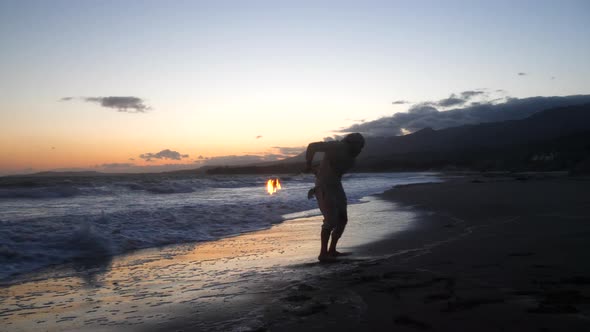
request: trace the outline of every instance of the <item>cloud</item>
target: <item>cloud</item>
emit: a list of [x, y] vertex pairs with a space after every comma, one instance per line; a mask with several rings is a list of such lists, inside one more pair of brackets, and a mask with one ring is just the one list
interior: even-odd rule
[[435, 129], [440, 129], [462, 125], [501, 121], [525, 118], [539, 111], [556, 107], [586, 103], [590, 103], [590, 95], [574, 95], [576, 96], [554, 97], [504, 98], [498, 98], [488, 101], [484, 100], [464, 107], [441, 111], [436, 107], [439, 103], [427, 102], [414, 105], [406, 112], [401, 112], [369, 122], [359, 123], [343, 129], [339, 132], [360, 132], [368, 136], [395, 136], [410, 133], [428, 127]]
[[528, 74], [524, 72], [520, 72], [516, 74], [519, 76], [525, 76]]
[[450, 107], [464, 104], [467, 100], [465, 99], [460, 98], [453, 94], [450, 97], [443, 99], [440, 100], [435, 104], [441, 107]]
[[411, 102], [404, 100], [403, 100], [395, 100], [397, 101], [393, 101], [392, 104], [396, 105], [407, 104]]
[[263, 137], [262, 135], [259, 135], [254, 138], [259, 139]]
[[144, 113], [151, 109], [151, 107], [146, 105], [144, 100], [140, 98], [131, 96], [111, 96], [107, 97], [64, 97], [59, 100], [62, 101], [71, 101], [77, 99], [79, 99], [86, 102], [97, 103], [106, 108], [116, 109], [118, 112], [137, 113]]
[[472, 99], [476, 97], [486, 98], [488, 94], [482, 90], [469, 90], [458, 93], [460, 94], [452, 94], [448, 97], [435, 102], [425, 102], [421, 104], [428, 104], [434, 106], [445, 108], [460, 106], [465, 104]]
[[[345, 137], [342, 135], [334, 135], [332, 136], [324, 137], [323, 140], [324, 142], [335, 141], [339, 141], [343, 139]], [[364, 121], [363, 122], [364, 124]]]
[[303, 146], [299, 147], [282, 147], [276, 146], [271, 148], [276, 149], [279, 151], [279, 155], [287, 157], [294, 156], [299, 154], [305, 151], [306, 147]]
[[179, 152], [170, 150], [171, 149], [166, 149], [156, 153], [148, 153], [142, 154], [138, 157], [144, 160], [150, 162], [154, 160], [152, 159], [163, 159], [180, 160], [184, 158], [188, 158], [190, 156], [187, 154], [180, 154]]
[[[468, 90], [460, 93], [462, 98], [467, 99], [474, 98], [472, 97], [479, 96], [485, 96], [486, 94], [486, 92], [481, 90]], [[499, 91], [504, 91], [502, 90], [496, 90]]]

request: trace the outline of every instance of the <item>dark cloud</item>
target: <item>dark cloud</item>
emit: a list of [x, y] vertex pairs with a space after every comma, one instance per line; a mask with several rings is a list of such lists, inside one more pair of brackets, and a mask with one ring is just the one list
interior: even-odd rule
[[256, 139], [259, 139], [263, 137], [262, 135], [258, 135], [257, 137], [256, 135]]
[[461, 105], [465, 103], [467, 99], [464, 99], [460, 98], [455, 95], [451, 95], [450, 97], [443, 99], [440, 100], [435, 104], [441, 107], [451, 107]]
[[363, 123], [356, 124], [339, 131], [344, 132], [360, 132], [369, 136], [394, 136], [416, 131], [428, 127], [435, 129], [439, 129], [470, 124], [501, 121], [525, 118], [535, 113], [546, 109], [577, 104], [590, 103], [590, 95], [575, 95], [577, 96], [554, 97], [534, 97], [521, 99], [517, 98], [501, 98], [490, 101], [481, 101], [465, 107], [441, 111], [430, 102], [413, 105], [407, 112], [396, 113], [391, 116]]
[[404, 100], [395, 100], [397, 101], [393, 101], [392, 104], [397, 105], [403, 104], [407, 104], [411, 102]]
[[110, 96], [108, 97], [82, 97], [78, 98], [74, 97], [65, 97], [60, 99], [60, 101], [71, 101], [75, 99], [79, 99], [88, 102], [97, 103], [106, 108], [116, 109], [118, 112], [137, 113], [145, 113], [152, 108], [145, 104], [145, 101], [140, 98], [131, 96]]
[[468, 99], [472, 98], [476, 96], [485, 96], [486, 94], [484, 91], [480, 90], [467, 90], [469, 91], [464, 91], [460, 93], [461, 97], [464, 99]]
[[110, 97], [89, 97], [85, 98], [85, 101], [99, 103], [102, 107], [111, 108], [115, 109], [120, 112], [137, 113], [143, 113], [150, 109], [150, 107], [145, 105], [143, 100], [141, 98], [129, 96], [123, 97], [118, 97], [112, 96]]
[[528, 74], [524, 72], [520, 72], [516, 74], [519, 76], [525, 76]]
[[180, 154], [179, 152], [170, 150], [168, 148], [157, 153], [148, 153], [142, 154], [138, 157], [145, 160], [149, 162], [153, 160], [154, 159], [163, 159], [180, 160], [184, 158], [188, 158], [190, 156], [187, 154]]
[[460, 94], [452, 94], [448, 97], [435, 102], [426, 102], [421, 104], [427, 104], [438, 107], [445, 108], [455, 107], [460, 106], [465, 104], [475, 97], [483, 97], [483, 98], [487, 97], [487, 93], [482, 90], [468, 90], [458, 93]]

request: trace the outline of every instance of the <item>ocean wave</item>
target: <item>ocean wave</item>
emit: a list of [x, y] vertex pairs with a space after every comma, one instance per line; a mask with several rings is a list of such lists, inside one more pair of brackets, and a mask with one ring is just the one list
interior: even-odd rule
[[[0, 197], [12, 198], [12, 200], [0, 200], [0, 257], [0, 280], [6, 280], [12, 276], [29, 272], [51, 265], [105, 256], [113, 256], [133, 250], [173, 244], [209, 241], [246, 232], [267, 228], [286, 219], [319, 214], [316, 201], [307, 199], [306, 193], [313, 184], [313, 176], [283, 178], [284, 189], [275, 195], [270, 196], [266, 193], [264, 185], [266, 178], [259, 176], [212, 178], [155, 178], [151, 177], [117, 178], [109, 182], [103, 179], [91, 179], [84, 182], [70, 183], [60, 182], [58, 186], [0, 187]], [[429, 181], [432, 177], [411, 178], [411, 175], [355, 175], [345, 178], [344, 186], [350, 203], [357, 202], [361, 197], [381, 192], [398, 183], [422, 182]], [[14, 200], [14, 198], [36, 198], [33, 200]]]
[[36, 187], [32, 187], [12, 188], [0, 188], [0, 199], [11, 199], [24, 198], [35, 199], [56, 198], [60, 198], [71, 197], [82, 194], [84, 192], [76, 187], [65, 186], [55, 187]]

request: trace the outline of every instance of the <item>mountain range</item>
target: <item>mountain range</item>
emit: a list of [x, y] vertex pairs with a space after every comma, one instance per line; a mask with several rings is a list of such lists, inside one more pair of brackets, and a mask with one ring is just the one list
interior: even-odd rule
[[[404, 136], [376, 137], [367, 137], [364, 151], [357, 158], [356, 171], [386, 171], [459, 169], [490, 170], [574, 170], [587, 163], [590, 157], [590, 103], [549, 109], [534, 114], [524, 119], [466, 125], [436, 130], [428, 127]], [[231, 173], [293, 173], [303, 168], [304, 154], [280, 161], [261, 165], [210, 168], [206, 171], [210, 174]]]

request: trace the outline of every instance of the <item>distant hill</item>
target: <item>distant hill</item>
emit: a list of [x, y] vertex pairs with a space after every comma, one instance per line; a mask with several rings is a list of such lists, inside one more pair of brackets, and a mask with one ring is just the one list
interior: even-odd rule
[[[377, 138], [367, 138], [365, 150], [359, 155], [355, 171], [389, 171], [443, 169], [453, 167], [485, 170], [490, 169], [509, 170], [514, 169], [522, 170], [531, 169], [546, 170], [573, 169], [590, 155], [590, 104], [555, 108], [539, 112], [525, 119], [462, 126], [436, 130], [426, 128], [408, 135]], [[208, 174], [245, 173], [289, 173], [296, 172], [303, 168], [303, 154], [263, 167], [252, 166], [242, 167], [220, 167], [207, 170]]]
[[379, 156], [394, 154], [429, 151], [440, 151], [457, 150], [477, 147], [488, 148], [520, 144], [534, 141], [551, 139], [590, 129], [590, 104], [557, 108], [541, 112], [524, 119], [474, 125], [467, 125], [437, 130], [426, 128], [409, 135], [371, 139], [359, 158]]
[[40, 172], [24, 175], [19, 175], [17, 176], [38, 177], [79, 177], [102, 176], [107, 176], [112, 174], [105, 173], [94, 171], [43, 171], [45, 172]]

